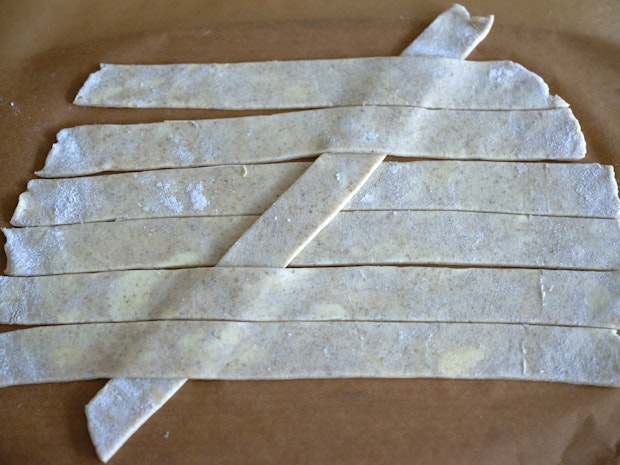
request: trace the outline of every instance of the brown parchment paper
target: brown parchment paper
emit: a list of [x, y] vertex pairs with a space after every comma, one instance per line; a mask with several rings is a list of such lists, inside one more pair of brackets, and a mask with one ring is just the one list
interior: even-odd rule
[[[190, 381], [109, 462], [113, 464], [239, 464], [243, 463], [410, 464], [620, 464], [620, 390], [547, 383], [491, 381], [349, 379], [257, 382]], [[70, 102], [89, 73], [97, 69], [99, 63], [228, 62], [255, 60], [397, 55], [431, 20], [451, 3], [433, 0], [357, 1], [325, 0], [294, 3], [286, 0], [192, 1], [133, 0], [92, 2], [30, 0], [2, 0], [0, 4], [0, 225], [7, 226], [19, 196], [36, 169], [40, 169], [59, 129], [73, 125], [104, 122], [125, 123], [249, 114], [209, 111], [96, 109], [72, 106]], [[555, 92], [568, 101], [582, 125], [588, 146], [588, 160], [614, 164], [620, 172], [620, 4], [617, 0], [489, 1], [462, 2], [474, 15], [496, 14], [495, 27], [470, 59], [512, 59], [541, 75]], [[0, 389], [0, 464], [99, 464], [88, 436], [83, 407], [106, 381], [12, 387]], [[7, 258], [0, 252], [0, 267], [4, 268]], [[2, 332], [16, 327], [0, 326]]]

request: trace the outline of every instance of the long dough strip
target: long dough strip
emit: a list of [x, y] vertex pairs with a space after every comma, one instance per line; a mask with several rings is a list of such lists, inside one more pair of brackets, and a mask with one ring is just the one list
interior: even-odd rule
[[516, 105], [523, 109], [543, 109], [569, 106], [560, 97], [550, 95], [548, 87], [541, 78], [518, 64], [508, 61], [477, 62], [446, 58], [424, 57], [378, 57], [322, 60], [278, 61], [220, 64], [126, 65], [101, 64], [101, 69], [90, 76], [74, 100], [74, 104], [109, 107], [168, 108], [257, 109], [309, 108], [362, 105], [389, 105], [455, 109], [512, 109]]
[[44, 169], [36, 174], [45, 177], [74, 176], [109, 171], [123, 171], [282, 161], [328, 152], [340, 153], [355, 152], [438, 158], [505, 160], [569, 160], [582, 158], [585, 154], [585, 142], [578, 123], [570, 109], [523, 111], [467, 111], [433, 110], [405, 107], [346, 107], [283, 113], [275, 115], [189, 121], [170, 121], [158, 123], [127, 125], [100, 125], [80, 126], [61, 130], [47, 158]]
[[362, 377], [440, 377], [478, 379], [514, 379], [564, 382], [618, 387], [620, 374], [620, 338], [611, 329], [517, 325], [450, 323], [330, 322], [285, 322], [271, 323], [168, 321], [133, 323], [50, 326], [0, 333], [0, 386], [93, 379], [119, 376], [135, 378], [149, 377], [168, 378], [229, 379], [233, 380]]
[[[619, 202], [613, 167], [593, 164], [508, 163], [447, 160], [443, 161], [383, 162], [344, 210], [454, 210], [543, 215], [614, 218], [618, 216]], [[305, 162], [240, 166], [236, 165], [172, 170], [163, 170], [61, 179], [36, 179], [29, 182], [27, 191], [22, 193], [11, 222], [15, 226], [41, 226], [115, 220], [191, 216], [217, 216], [262, 214], [310, 165]], [[343, 176], [344, 170], [330, 176]], [[354, 161], [353, 155], [347, 159]]]
[[173, 270], [146, 270], [34, 277], [0, 277], [0, 323], [25, 325], [164, 320], [313, 321], [331, 320], [519, 323], [620, 328], [620, 274], [615, 272], [515, 269], [465, 269], [422, 267], [353, 267], [280, 269], [270, 268], [231, 268], [219, 267]]
[[[340, 212], [292, 262], [293, 266], [318, 266], [376, 264], [421, 264], [532, 267], [595, 270], [617, 270], [620, 265], [620, 230], [616, 219], [575, 218], [444, 211], [368, 211], [364, 212]], [[23, 276], [115, 270], [205, 266], [214, 265], [255, 220], [253, 216], [234, 217], [197, 217], [81, 224], [64, 226], [3, 229], [8, 241], [5, 246], [8, 260], [6, 274]], [[273, 221], [287, 227], [289, 216], [279, 216]]]

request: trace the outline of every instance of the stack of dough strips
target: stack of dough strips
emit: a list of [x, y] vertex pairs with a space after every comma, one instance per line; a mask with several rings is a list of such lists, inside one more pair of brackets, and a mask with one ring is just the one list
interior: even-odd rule
[[[489, 31], [491, 18], [472, 18], [458, 5], [440, 16], [400, 57], [227, 64], [159, 65], [105, 65], [88, 79], [74, 103], [95, 106], [248, 109], [301, 109], [274, 115], [130, 125], [79, 126], [60, 131], [39, 178], [30, 182], [5, 233], [9, 276], [0, 277], [0, 320], [4, 323], [42, 326], [0, 334], [0, 386], [115, 377], [88, 406], [89, 427], [100, 457], [105, 460], [184, 383], [185, 379], [275, 379], [357, 377], [430, 377], [537, 380], [608, 386], [620, 384], [620, 340], [616, 335], [620, 312], [618, 195], [612, 167], [568, 162], [585, 156], [585, 143], [577, 121], [565, 101], [551, 94], [541, 78], [513, 62], [470, 62], [462, 60]], [[298, 161], [319, 154], [314, 162]]]

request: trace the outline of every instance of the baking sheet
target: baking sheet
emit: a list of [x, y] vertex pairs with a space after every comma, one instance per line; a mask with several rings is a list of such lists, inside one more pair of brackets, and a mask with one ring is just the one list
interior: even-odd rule
[[[259, 381], [191, 381], [129, 441], [109, 463], [115, 464], [214, 463], [310, 463], [611, 464], [620, 462], [620, 390], [545, 383], [490, 381], [420, 380], [348, 380]], [[136, 1], [111, 2], [45, 1], [10, 1], [0, 3], [0, 224], [7, 226], [19, 196], [36, 169], [40, 169], [59, 129], [77, 124], [150, 122], [171, 119], [236, 116], [251, 112], [100, 109], [76, 107], [70, 103], [87, 75], [102, 62], [128, 63], [203, 62], [397, 55], [431, 20], [451, 4], [437, 1], [348, 2], [328, 1], [294, 3], [272, 0], [261, 2]], [[469, 2], [464, 5], [474, 14], [496, 14], [496, 22], [488, 38], [473, 52], [471, 59], [513, 59], [542, 76], [554, 91], [568, 101], [583, 128], [588, 146], [588, 160], [620, 166], [619, 105], [620, 37], [616, 31], [620, 18], [618, 1], [508, 2]], [[14, 387], [0, 389], [0, 464], [98, 463], [87, 433], [83, 407], [106, 381], [99, 381]], [[3, 269], [7, 258], [0, 253], [0, 265]]]

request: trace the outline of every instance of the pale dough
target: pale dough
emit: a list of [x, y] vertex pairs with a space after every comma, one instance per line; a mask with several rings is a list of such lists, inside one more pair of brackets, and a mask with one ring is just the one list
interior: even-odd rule
[[[147, 379], [136, 380], [125, 378], [117, 378], [110, 381], [86, 407], [86, 411], [89, 430], [98, 455], [103, 461], [107, 461], [124, 443], [139, 426], [143, 423], [154, 413], [184, 384], [185, 380]], [[479, 31], [475, 29], [471, 32], [467, 27], [467, 20], [460, 16], [448, 13], [437, 19], [429, 28], [433, 28], [435, 22], [447, 23], [454, 22], [455, 26], [468, 32], [466, 41], [456, 37], [443, 43], [458, 57], [464, 58], [483, 37], [487, 35], [488, 30]], [[310, 227], [307, 235], [313, 235], [316, 231], [316, 225]], [[452, 48], [450, 41], [458, 39], [458, 44]], [[429, 41], [428, 35], [420, 41], [424, 43]], [[369, 165], [369, 172], [374, 170], [377, 166]], [[404, 51], [405, 55], [416, 54], [411, 51]], [[383, 155], [378, 155], [377, 160], [382, 159]], [[362, 178], [367, 176], [363, 173], [359, 173]], [[438, 40], [441, 34], [434, 34]], [[445, 30], [449, 29], [449, 25], [445, 24]], [[244, 257], [240, 255], [241, 265]], [[243, 241], [247, 240], [248, 236], [244, 236]], [[287, 266], [284, 262], [279, 266]]]
[[[107, 454], [112, 454], [137, 426], [135, 422], [144, 421], [137, 418], [149, 415], [182, 385], [183, 381], [179, 380], [170, 381], [166, 380], [127, 380], [120, 379], [111, 382], [100, 394], [104, 397], [99, 396], [89, 407], [93, 406], [89, 411], [100, 415], [99, 420], [107, 418], [112, 424], [103, 433], [108, 435], [109, 442], [97, 446], [98, 452], [102, 458]], [[447, 377], [454, 372], [460, 372], [456, 377], [467, 377], [467, 373], [463, 376], [462, 367], [463, 363], [470, 368], [484, 359], [484, 354], [480, 354], [480, 346], [466, 348], [461, 354], [456, 351], [446, 353], [437, 364]], [[107, 404], [111, 411], [123, 417], [120, 429], [117, 415], [106, 416], [100, 414], [105, 410], [101, 408], [97, 409], [96, 402], [106, 400], [112, 402]], [[525, 359], [527, 351], [522, 342], [520, 349], [521, 353], [521, 370], [524, 375], [528, 365], [531, 365], [531, 361]], [[331, 347], [324, 346], [321, 351], [326, 356], [331, 353]], [[92, 413], [89, 417], [89, 428], [93, 427], [94, 423]], [[124, 399], [134, 402], [128, 406], [124, 405]], [[223, 330], [226, 335], [231, 335], [234, 331]], [[127, 397], [115, 398], [120, 393], [124, 393]], [[554, 134], [560, 141], [564, 138], [562, 135]], [[123, 386], [132, 388], [123, 391]], [[494, 77], [502, 78], [496, 72]], [[574, 148], [580, 144], [574, 139], [578, 144], [572, 144]], [[388, 330], [385, 326], [380, 331]], [[236, 327], [243, 324], [237, 322]], [[378, 339], [385, 339], [383, 335]], [[131, 359], [127, 363], [134, 363]], [[149, 372], [147, 376], [154, 376]], [[117, 448], [112, 450], [108, 446]], [[119, 413], [122, 408], [125, 412]], [[518, 130], [523, 130], [522, 125]], [[297, 348], [302, 351], [302, 346]], [[227, 350], [233, 350], [230, 346]], [[99, 404], [100, 408], [105, 404]], [[114, 446], [110, 444], [117, 442]], [[329, 337], [339, 337], [333, 335]], [[130, 421], [125, 421], [130, 417]], [[115, 435], [116, 431], [120, 434]], [[125, 426], [129, 427], [123, 430]]]
[[403, 51], [402, 56], [419, 56], [457, 58], [465, 59], [488, 34], [494, 21], [493, 14], [487, 17], [471, 16], [463, 6], [456, 4], [441, 14]]
[[286, 267], [311, 240], [331, 221], [371, 175], [384, 159], [383, 155], [360, 154], [348, 155], [322, 154], [283, 195], [279, 197], [229, 249], [219, 261], [217, 266], [263, 266]]
[[257, 109], [310, 108], [361, 105], [387, 105], [450, 109], [543, 109], [569, 106], [560, 97], [550, 95], [548, 87], [540, 77], [511, 61], [466, 61], [458, 59], [429, 57], [377, 57], [323, 60], [269, 61], [242, 63], [178, 64], [164, 65], [124, 65], [102, 64], [101, 69], [90, 76], [74, 100], [74, 104], [106, 107], [173, 108]]
[[[285, 193], [280, 196], [262, 216], [237, 240], [218, 263], [216, 267], [257, 265], [284, 268], [297, 253], [342, 207], [361, 186], [383, 160], [384, 155], [342, 155], [322, 154]], [[105, 461], [115, 453], [134, 431], [162, 406], [187, 380], [181, 379], [172, 381], [160, 378], [135, 380], [124, 378], [115, 378], [108, 382], [86, 407], [88, 427], [99, 457]], [[129, 395], [127, 407], [119, 395]]]
[[[616, 219], [554, 217], [444, 211], [367, 211], [363, 212], [340, 212], [299, 254], [292, 262], [293, 267], [371, 264], [412, 264], [506, 266], [600, 270], [616, 270], [620, 265], [620, 228]], [[174, 218], [81, 224], [64, 226], [17, 228], [3, 229], [6, 236], [7, 274], [21, 276], [114, 270], [205, 266], [214, 265], [255, 220], [254, 216], [214, 217]], [[287, 217], [277, 218], [277, 222], [288, 223]]]
[[47, 158], [44, 169], [36, 173], [44, 177], [65, 177], [109, 171], [122, 171], [284, 161], [327, 152], [373, 153], [434, 158], [506, 160], [569, 160], [582, 158], [585, 154], [585, 142], [578, 122], [569, 108], [548, 110], [512, 111], [472, 111], [430, 110], [407, 107], [375, 107], [370, 106], [321, 109], [283, 113], [273, 115], [190, 121], [170, 121], [158, 123], [126, 125], [98, 125], [80, 126], [61, 130]]
[[398, 378], [419, 377], [477, 379], [512, 379], [548, 381], [618, 387], [620, 374], [620, 339], [613, 329], [504, 324], [371, 322], [266, 322], [262, 323], [199, 321], [159, 321], [116, 324], [67, 325], [39, 327], [0, 334], [0, 386], [119, 377], [195, 378], [200, 379], [282, 379], [364, 377]]
[[[618, 190], [612, 166], [589, 164], [512, 163], [444, 160], [440, 161], [383, 162], [343, 210], [454, 210], [563, 216], [616, 218], [619, 210]], [[191, 216], [246, 215], [261, 214], [311, 165], [305, 161], [273, 164], [248, 165], [244, 168], [237, 165], [171, 170], [163, 170], [61, 179], [33, 179], [28, 184], [28, 190], [21, 195], [11, 223], [16, 226], [36, 226], [130, 219]], [[355, 164], [357, 155], [343, 155], [348, 160], [345, 164]], [[328, 176], [345, 176], [347, 170], [343, 169]]]
[[185, 169], [172, 169], [60, 179], [34, 179], [28, 182], [28, 190], [21, 195], [10, 223], [16, 226], [33, 226], [90, 222], [126, 219], [190, 216], [204, 216], [262, 214], [311, 164], [307, 162], [288, 162], [286, 163], [250, 165], [245, 166], [231, 165]]
[[620, 272], [595, 272], [558, 270], [413, 267], [369, 266], [322, 268], [229, 268], [219, 267], [173, 270], [141, 270], [35, 277], [0, 277], [0, 323], [28, 325], [176, 319], [199, 320], [276, 321], [330, 320], [519, 323], [620, 328]]

